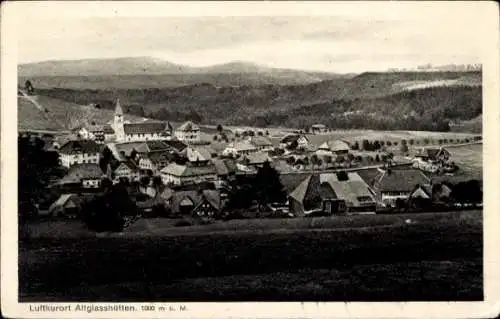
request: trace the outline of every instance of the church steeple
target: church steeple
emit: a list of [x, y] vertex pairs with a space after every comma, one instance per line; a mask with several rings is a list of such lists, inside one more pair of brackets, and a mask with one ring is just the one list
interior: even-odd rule
[[114, 118], [114, 127], [116, 139], [117, 142], [121, 142], [125, 140], [124, 123], [123, 115], [123, 111], [120, 104], [119, 99], [117, 99], [116, 102]]
[[122, 108], [120, 104], [119, 98], [116, 99], [115, 111], [115, 115], [119, 115], [123, 116], [123, 112]]

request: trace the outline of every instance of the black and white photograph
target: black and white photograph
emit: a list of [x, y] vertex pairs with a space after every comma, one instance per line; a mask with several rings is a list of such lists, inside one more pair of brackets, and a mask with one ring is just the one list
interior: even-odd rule
[[[190, 13], [169, 3], [49, 2], [18, 4], [15, 31], [17, 49], [10, 58], [12, 102], [2, 104], [2, 203], [17, 198], [7, 213], [2, 204], [2, 222], [14, 236], [8, 246], [16, 251], [12, 260], [18, 287], [9, 291], [13, 300], [29, 306], [30, 315], [49, 315], [51, 303], [65, 304], [74, 311], [88, 303], [164, 303], [179, 316], [193, 302], [294, 302], [306, 304], [310, 302], [486, 302], [486, 269], [495, 264], [485, 259], [486, 239], [486, 214], [497, 214], [494, 191], [487, 182], [499, 177], [496, 158], [498, 146], [484, 125], [498, 126], [498, 100], [485, 98], [486, 86], [498, 90], [498, 53], [491, 50], [498, 34], [498, 8], [494, 3], [440, 2], [392, 2], [254, 3], [193, 2]], [[136, 306], [137, 312], [158, 311], [158, 306]], [[13, 171], [4, 166], [4, 155], [14, 158]], [[14, 131], [5, 134], [8, 111]], [[2, 229], [2, 256], [7, 246]], [[487, 71], [494, 72], [493, 80], [485, 80]]]

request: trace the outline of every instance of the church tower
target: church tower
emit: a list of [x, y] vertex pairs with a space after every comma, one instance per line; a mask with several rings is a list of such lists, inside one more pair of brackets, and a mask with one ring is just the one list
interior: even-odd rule
[[118, 98], [116, 102], [114, 118], [114, 127], [116, 139], [117, 142], [120, 142], [125, 141], [124, 122], [123, 110], [122, 109]]

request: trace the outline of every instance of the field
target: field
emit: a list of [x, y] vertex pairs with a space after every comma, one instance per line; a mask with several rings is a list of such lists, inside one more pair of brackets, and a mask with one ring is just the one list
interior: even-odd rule
[[121, 234], [96, 236], [92, 234], [65, 236], [44, 231], [20, 242], [19, 272], [21, 301], [243, 301], [303, 301], [322, 300], [327, 301], [482, 300], [482, 211], [463, 211], [461, 212], [301, 219], [236, 221], [205, 226], [183, 227], [174, 228], [160, 220], [152, 220], [148, 227], [137, 225], [136, 229]]
[[483, 149], [482, 144], [472, 144], [474, 145], [459, 146], [446, 148], [451, 152], [452, 160], [456, 162], [458, 166], [462, 168], [462, 170], [469, 172], [474, 176], [478, 176], [482, 175], [483, 167]]

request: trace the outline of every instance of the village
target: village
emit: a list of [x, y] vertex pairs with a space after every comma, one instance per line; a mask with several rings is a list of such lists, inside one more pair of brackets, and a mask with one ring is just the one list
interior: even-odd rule
[[361, 140], [353, 143], [340, 139], [327, 139], [315, 145], [309, 141], [316, 136], [326, 136], [331, 130], [320, 124], [304, 130], [291, 131], [278, 138], [265, 130], [230, 130], [219, 125], [212, 134], [212, 140], [200, 138], [203, 133], [198, 124], [189, 121], [175, 126], [171, 123], [148, 119], [138, 122], [125, 121], [122, 107], [118, 98], [115, 103], [114, 119], [105, 124], [89, 123], [63, 135], [39, 134], [32, 132], [20, 132], [20, 138], [38, 138], [44, 140], [44, 149], [57, 154], [65, 173], [61, 178], [50, 181], [45, 199], [35, 204], [36, 210], [33, 214], [41, 218], [70, 219], [82, 218], [92, 201], [118, 185], [124, 188], [135, 207], [130, 214], [134, 219], [151, 217], [182, 218], [196, 221], [200, 220], [273, 217], [283, 218], [450, 210], [469, 207], [482, 207], [482, 185], [477, 180], [454, 176], [459, 169], [444, 144], [457, 143], [481, 143], [481, 136], [465, 140], [423, 140], [377, 141]]

